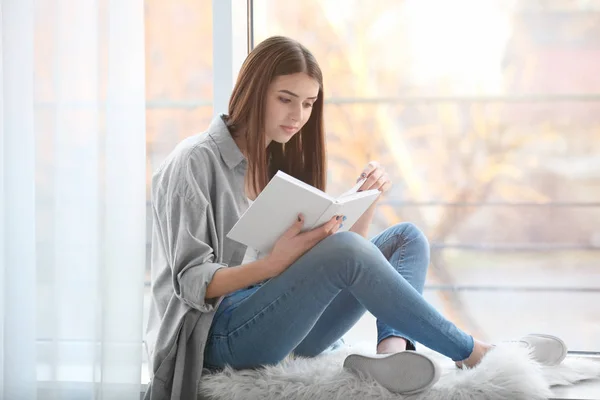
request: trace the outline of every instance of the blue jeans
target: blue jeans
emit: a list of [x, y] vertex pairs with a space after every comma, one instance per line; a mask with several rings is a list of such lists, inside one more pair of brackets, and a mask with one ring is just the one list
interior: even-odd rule
[[258, 367], [279, 362], [291, 353], [306, 357], [318, 355], [340, 339], [360, 318], [368, 309], [377, 319], [378, 342], [390, 336], [406, 338], [411, 349], [418, 342], [456, 361], [464, 360], [471, 354], [474, 345], [473, 338], [446, 319], [421, 296], [429, 260], [429, 245], [422, 232], [410, 223], [402, 223], [388, 229], [370, 241], [353, 232], [340, 232], [323, 240], [278, 276], [258, 285], [237, 291], [225, 297], [216, 311], [205, 350], [204, 367], [217, 370], [225, 365], [238, 369]]

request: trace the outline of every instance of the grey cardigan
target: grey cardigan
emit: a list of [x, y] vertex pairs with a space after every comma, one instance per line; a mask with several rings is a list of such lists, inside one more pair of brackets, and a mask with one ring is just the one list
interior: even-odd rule
[[163, 400], [196, 399], [202, 372], [204, 348], [215, 311], [223, 297], [208, 302], [205, 297], [207, 287], [217, 269], [240, 264], [247, 247], [229, 239], [225, 236], [249, 205], [244, 190], [244, 178], [247, 168], [247, 161], [237, 146], [220, 115], [211, 122], [208, 131], [182, 141], [155, 172], [152, 181], [152, 207], [153, 217], [151, 263], [151, 302], [145, 342], [148, 355], [151, 380], [145, 395], [146, 400]]

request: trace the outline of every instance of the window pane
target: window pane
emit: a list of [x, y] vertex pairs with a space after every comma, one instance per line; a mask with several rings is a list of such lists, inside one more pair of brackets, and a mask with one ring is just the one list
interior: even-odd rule
[[[375, 158], [383, 162], [395, 183], [387, 202], [381, 205], [372, 228], [373, 234], [401, 220], [414, 222], [429, 236], [433, 249], [427, 297], [456, 323], [488, 340], [508, 339], [526, 330], [555, 332], [565, 337], [575, 350], [598, 350], [600, 313], [593, 308], [600, 296], [600, 138], [600, 1], [480, 1], [408, 0], [354, 1], [312, 0], [290, 4], [271, 0], [254, 0], [254, 44], [272, 35], [282, 34], [299, 40], [315, 54], [325, 74], [326, 118], [330, 167], [329, 188], [335, 194], [345, 191], [365, 163]], [[461, 291], [445, 290], [456, 285]]]
[[356, 173], [356, 167], [375, 157], [391, 167], [396, 183], [393, 193], [394, 198], [407, 202], [532, 202], [536, 203], [561, 202], [599, 202], [590, 190], [600, 190], [600, 97], [598, 101], [575, 102], [522, 101], [509, 103], [501, 101], [434, 101], [406, 100], [396, 103], [348, 103], [332, 101], [327, 104], [325, 112], [332, 176], [332, 189], [343, 191], [348, 182]]
[[552, 1], [458, 0], [454, 1], [434, 0], [355, 0], [344, 2], [333, 0], [309, 0], [291, 3], [274, 0], [254, 0], [254, 34], [256, 43], [271, 35], [282, 34], [299, 40], [313, 51], [324, 71], [328, 96], [337, 97], [474, 95], [512, 93], [558, 93], [567, 92], [596, 93], [600, 90], [600, 34], [600, 1]]
[[[145, 0], [146, 52], [146, 93], [147, 105], [146, 109], [147, 135], [147, 242], [143, 329], [146, 329], [150, 304], [150, 270], [152, 215], [150, 204], [151, 177], [154, 171], [179, 142], [186, 137], [199, 133], [207, 128], [212, 117], [213, 79], [212, 22], [212, 0]], [[147, 353], [143, 350], [142, 382], [148, 382]]]
[[[147, 228], [149, 245], [151, 228], [150, 191], [150, 182], [152, 174], [179, 141], [186, 137], [203, 131], [208, 125], [212, 116], [213, 81], [212, 38], [212, 0], [175, 0], [171, 1], [149, 0], [145, 2], [146, 14], [146, 74], [147, 108], [147, 153], [148, 221]], [[149, 262], [150, 252], [147, 251], [147, 281], [149, 281], [150, 266]]]

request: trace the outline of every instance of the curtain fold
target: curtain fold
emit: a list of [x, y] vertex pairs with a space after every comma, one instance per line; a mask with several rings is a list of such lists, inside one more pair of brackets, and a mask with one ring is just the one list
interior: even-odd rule
[[144, 22], [144, 0], [2, 0], [0, 7], [2, 25], [0, 85], [1, 140], [0, 145], [0, 215], [2, 226], [0, 234], [0, 399], [64, 398], [93, 399], [139, 398], [141, 377], [143, 289], [145, 258], [145, 206], [146, 200]]

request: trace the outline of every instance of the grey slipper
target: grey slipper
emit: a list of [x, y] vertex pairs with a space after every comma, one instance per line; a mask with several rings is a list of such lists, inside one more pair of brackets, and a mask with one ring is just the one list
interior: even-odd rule
[[370, 376], [382, 386], [391, 392], [408, 395], [417, 393], [426, 390], [435, 384], [438, 380], [440, 376], [440, 368], [433, 359], [423, 354], [412, 351], [403, 351], [398, 353], [368, 356], [355, 354], [349, 355], [344, 362], [344, 368], [349, 370], [356, 374]]
[[[568, 349], [564, 341], [557, 337], [552, 335], [535, 333], [531, 333], [517, 340], [508, 341], [505, 343], [517, 343], [527, 347], [530, 352], [531, 358], [542, 365], [551, 366], [558, 365], [565, 359], [568, 352]], [[463, 369], [463, 360], [455, 363], [457, 368]]]
[[535, 334], [529, 334], [518, 340], [519, 343], [523, 343], [529, 347], [531, 351], [531, 355], [534, 360], [543, 365], [552, 366], [560, 364], [566, 357], [568, 349], [564, 341], [557, 337], [550, 335], [533, 333]]

